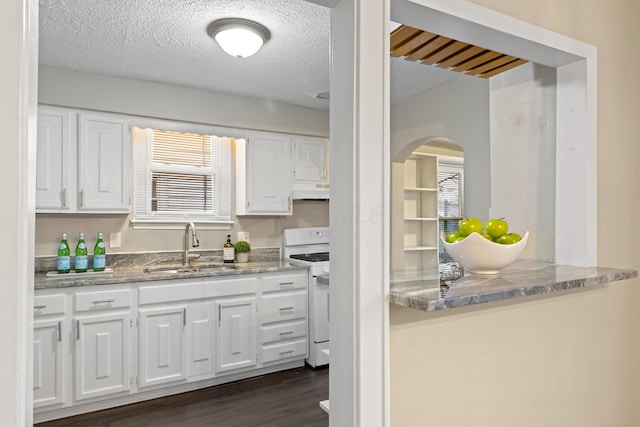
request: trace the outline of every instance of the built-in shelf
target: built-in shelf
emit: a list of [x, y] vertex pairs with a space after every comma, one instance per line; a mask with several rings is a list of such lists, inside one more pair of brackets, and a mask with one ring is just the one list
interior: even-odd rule
[[407, 192], [437, 192], [437, 188], [420, 188], [416, 187], [414, 188], [405, 188], [404, 191]]
[[418, 246], [414, 247], [405, 247], [404, 250], [407, 251], [427, 251], [436, 250], [439, 248], [436, 246]]
[[415, 150], [403, 164], [403, 218], [404, 222], [403, 231], [403, 246], [404, 250], [403, 263], [405, 267], [438, 267], [438, 215], [437, 202], [438, 198], [437, 179], [438, 158], [434, 155]]
[[404, 218], [405, 221], [437, 221], [438, 219], [439, 218], [429, 217], [414, 217], [412, 218]]

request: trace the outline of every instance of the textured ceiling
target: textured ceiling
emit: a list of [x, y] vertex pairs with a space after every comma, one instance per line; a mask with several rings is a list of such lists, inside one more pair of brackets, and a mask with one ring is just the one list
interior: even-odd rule
[[[40, 0], [40, 63], [51, 66], [166, 83], [258, 98], [327, 110], [330, 101], [316, 98], [316, 94], [330, 90], [330, 9], [302, 0]], [[254, 20], [268, 27], [273, 37], [252, 57], [241, 59], [228, 56], [207, 33], [206, 28], [210, 22], [225, 17], [240, 17]], [[397, 102], [430, 87], [455, 77], [455, 73], [391, 58], [391, 86], [392, 102]]]

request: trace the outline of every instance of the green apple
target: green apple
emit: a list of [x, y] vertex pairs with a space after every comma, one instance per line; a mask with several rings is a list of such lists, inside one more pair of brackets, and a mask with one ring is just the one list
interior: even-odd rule
[[460, 232], [456, 231], [450, 233], [449, 234], [446, 239], [447, 242], [450, 243], [455, 243], [455, 242], [464, 238]]
[[486, 232], [483, 232], [479, 234], [483, 235], [482, 236], [488, 240], [492, 241], [492, 237]]
[[482, 222], [477, 218], [465, 218], [460, 223], [460, 230], [461, 234], [465, 237], [474, 232], [482, 233]]
[[521, 236], [519, 234], [515, 233], [509, 233], [501, 236], [497, 239], [497, 243], [504, 244], [512, 244], [517, 242], [521, 240]]
[[511, 237], [512, 242], [510, 243], [516, 243], [521, 240], [522, 240], [522, 237], [517, 233], [509, 233], [509, 234]]
[[508, 230], [508, 223], [502, 218], [497, 219], [490, 219], [486, 221], [485, 226], [485, 231], [494, 239], [496, 239], [503, 235], [507, 234]]

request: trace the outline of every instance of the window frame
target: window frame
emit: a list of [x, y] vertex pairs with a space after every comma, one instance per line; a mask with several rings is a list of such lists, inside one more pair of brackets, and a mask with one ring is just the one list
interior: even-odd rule
[[[235, 189], [234, 174], [235, 170], [234, 153], [234, 139], [246, 139], [248, 133], [244, 130], [194, 123], [173, 121], [157, 119], [132, 119], [130, 125], [133, 155], [133, 173], [132, 196], [133, 206], [131, 222], [134, 229], [179, 229], [187, 222], [195, 222], [208, 229], [230, 229], [235, 220], [234, 199]], [[134, 137], [134, 128], [199, 134], [212, 136], [212, 158], [216, 159], [214, 146], [218, 143], [222, 143], [218, 169], [214, 163], [210, 169], [214, 180], [213, 189], [214, 198], [213, 205], [219, 209], [222, 204], [226, 203], [228, 214], [220, 215], [220, 211], [212, 213], [196, 212], [151, 212], [151, 176], [153, 172], [168, 171], [187, 173], [197, 170], [186, 167], [163, 165], [153, 165], [151, 151], [151, 138], [141, 141]], [[145, 194], [141, 197], [139, 192], [143, 184]], [[141, 179], [145, 180], [144, 184], [140, 183]], [[224, 196], [228, 199], [221, 200]]]

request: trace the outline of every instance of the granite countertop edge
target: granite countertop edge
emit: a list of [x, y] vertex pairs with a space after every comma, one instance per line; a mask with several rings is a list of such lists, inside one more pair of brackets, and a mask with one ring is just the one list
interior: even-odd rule
[[[231, 276], [245, 274], [252, 274], [307, 269], [303, 266], [294, 265], [282, 260], [266, 261], [231, 264], [233, 268], [203, 266], [205, 270], [199, 271], [172, 273], [148, 273], [143, 271], [150, 266], [113, 268], [113, 273], [97, 273], [74, 277], [73, 274], [51, 277], [47, 277], [45, 273], [36, 273], [34, 280], [34, 290], [104, 285], [144, 282], [154, 282], [171, 280]], [[182, 266], [161, 265], [162, 268], [181, 268]]]
[[535, 295], [547, 294], [565, 290], [589, 287], [638, 277], [638, 271], [603, 267], [583, 267], [560, 265], [545, 261], [521, 260], [495, 275], [469, 275], [457, 280], [441, 297], [439, 286], [439, 280], [431, 274], [426, 278], [416, 277], [408, 281], [406, 277], [390, 284], [389, 302], [404, 307], [430, 312], [462, 307]]

